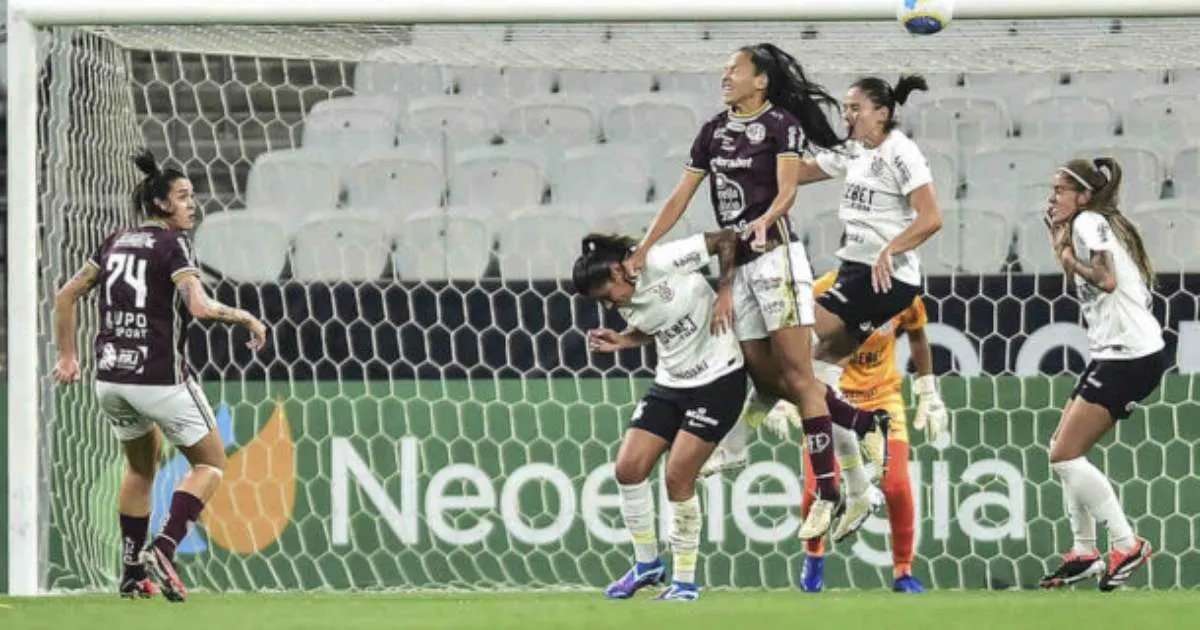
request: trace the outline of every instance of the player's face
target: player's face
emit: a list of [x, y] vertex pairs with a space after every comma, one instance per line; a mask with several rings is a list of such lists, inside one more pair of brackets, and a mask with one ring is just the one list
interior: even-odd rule
[[722, 78], [722, 90], [723, 102], [728, 105], [737, 105], [745, 102], [753, 98], [767, 87], [767, 78], [765, 74], [756, 74], [756, 70], [750, 57], [745, 52], [737, 52], [731, 56], [725, 68]]
[[614, 265], [610, 279], [603, 286], [590, 293], [588, 297], [600, 302], [604, 307], [609, 309], [628, 305], [632, 300], [634, 289], [633, 285], [624, 280], [619, 265]]
[[162, 205], [169, 216], [168, 220], [176, 229], [192, 229], [195, 224], [195, 218], [196, 206], [193, 187], [190, 181], [186, 178], [177, 178], [172, 182], [167, 199]]
[[1085, 205], [1090, 198], [1090, 193], [1078, 191], [1076, 182], [1069, 176], [1060, 172], [1054, 176], [1052, 192], [1048, 200], [1049, 205], [1048, 212], [1051, 222], [1057, 225], [1071, 220], [1079, 210], [1081, 206]]
[[844, 118], [852, 138], [861, 141], [876, 137], [881, 133], [889, 111], [885, 108], [877, 107], [863, 91], [855, 86], [848, 90], [843, 105]]

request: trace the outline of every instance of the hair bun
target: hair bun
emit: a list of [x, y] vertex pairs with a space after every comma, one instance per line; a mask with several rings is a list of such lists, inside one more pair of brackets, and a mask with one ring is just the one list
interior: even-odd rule
[[145, 175], [149, 177], [161, 173], [155, 157], [149, 149], [144, 149], [140, 154], [134, 156], [133, 160], [138, 169]]

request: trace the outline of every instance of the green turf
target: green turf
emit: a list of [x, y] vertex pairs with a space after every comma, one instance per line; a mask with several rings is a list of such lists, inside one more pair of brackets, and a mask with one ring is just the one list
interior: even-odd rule
[[947, 592], [907, 597], [886, 592], [832, 592], [816, 595], [787, 592], [732, 591], [707, 593], [696, 603], [662, 603], [648, 601], [649, 595], [636, 601], [607, 602], [594, 593], [397, 594], [393, 595], [336, 594], [194, 595], [188, 603], [176, 606], [161, 600], [131, 602], [100, 596], [24, 599], [0, 598], [0, 629], [13, 630], [88, 628], [161, 628], [172, 630], [413, 629], [516, 630], [606, 628], [631, 629], [734, 630], [799, 629], [817, 624], [831, 629], [862, 630], [1010, 630], [1168, 630], [1199, 627], [1200, 591], [1128, 591], [1109, 594], [1081, 590], [1070, 592]]

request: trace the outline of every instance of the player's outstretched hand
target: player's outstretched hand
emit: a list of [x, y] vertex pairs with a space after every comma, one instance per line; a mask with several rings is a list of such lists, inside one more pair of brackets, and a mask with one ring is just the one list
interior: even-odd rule
[[622, 263], [627, 274], [631, 276], [636, 277], [645, 266], [646, 253], [643, 249], [639, 248], [631, 253]]
[[727, 330], [732, 330], [734, 313], [732, 290], [728, 288], [722, 288], [718, 293], [713, 307], [711, 325], [711, 333], [714, 335], [724, 334]]
[[259, 319], [253, 319], [246, 326], [251, 335], [251, 340], [247, 343], [247, 347], [254, 351], [258, 351], [265, 347], [267, 343], [267, 330], [264, 324]]
[[873, 267], [872, 280], [872, 284], [873, 288], [876, 293], [886, 293], [890, 292], [892, 285], [892, 277], [894, 270], [892, 262], [892, 256], [890, 250], [885, 247], [880, 253]]
[[927, 440], [932, 442], [948, 430], [949, 417], [947, 409], [936, 386], [936, 381], [934, 375], [925, 375], [917, 378], [913, 385], [913, 390], [917, 397], [917, 407], [913, 422], [913, 427], [926, 433]]
[[767, 235], [769, 224], [764, 220], [765, 216], [754, 220], [747, 226], [742, 238], [749, 240], [751, 249], [756, 252], [762, 252], [766, 250], [767, 240]]
[[609, 329], [601, 328], [588, 331], [588, 345], [590, 350], [603, 353], [614, 352], [629, 347], [627, 340], [624, 335], [615, 331]]
[[60, 358], [57, 362], [53, 370], [53, 376], [56, 381], [63, 384], [70, 384], [78, 381], [80, 377], [80, 368], [77, 359], [71, 358]]

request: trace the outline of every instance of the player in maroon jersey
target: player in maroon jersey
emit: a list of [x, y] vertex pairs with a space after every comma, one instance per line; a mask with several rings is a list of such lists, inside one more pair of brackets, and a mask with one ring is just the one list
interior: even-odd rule
[[[184, 337], [189, 316], [246, 326], [250, 333], [249, 347], [258, 350], [266, 344], [266, 327], [248, 312], [224, 305], [208, 297], [200, 279], [187, 231], [194, 226], [195, 203], [191, 181], [177, 169], [160, 170], [148, 150], [134, 159], [145, 176], [133, 193], [135, 209], [142, 221], [138, 226], [114, 231], [57, 294], [54, 317], [59, 356], [53, 372], [56, 381], [66, 384], [80, 380], [80, 368], [76, 350], [76, 302], [93, 288], [100, 287], [99, 328], [94, 344], [96, 364], [95, 393], [117, 439], [122, 442], [127, 464], [119, 492], [118, 507], [123, 540], [123, 573], [119, 591], [122, 597], [148, 597], [156, 593], [155, 582], [170, 601], [184, 601], [187, 593], [173, 565], [175, 548], [221, 482], [226, 457], [212, 409], [186, 364]], [[174, 493], [167, 522], [148, 550], [143, 550], [148, 531], [152, 485], [160, 457], [161, 435], [172, 442], [193, 466]], [[178, 307], [180, 297], [187, 311]]]
[[[837, 382], [823, 383], [813, 364], [814, 300], [812, 290], [812, 272], [802, 243], [792, 231], [787, 214], [796, 198], [802, 153], [810, 147], [838, 151], [845, 141], [833, 129], [823, 107], [838, 111], [838, 101], [808, 79], [797, 60], [770, 43], [742, 47], [732, 55], [722, 78], [723, 99], [729, 107], [704, 124], [694, 141], [685, 173], [634, 254], [625, 263], [631, 273], [642, 269], [645, 252], [678, 222], [706, 175], [718, 225], [743, 233], [734, 288], [735, 326], [749, 371], [760, 394], [785, 398], [799, 408], [818, 483], [818, 492], [828, 510], [811, 512], [799, 532], [805, 540], [823, 535], [843, 505], [836, 477], [834, 448], [858, 455], [858, 439], [871, 434], [875, 448], [867, 450], [881, 470], [885, 459], [886, 412], [865, 412], [855, 409], [836, 394]], [[857, 529], [869, 514], [869, 479], [865, 469], [843, 465], [851, 500], [834, 538], [845, 537]]]

